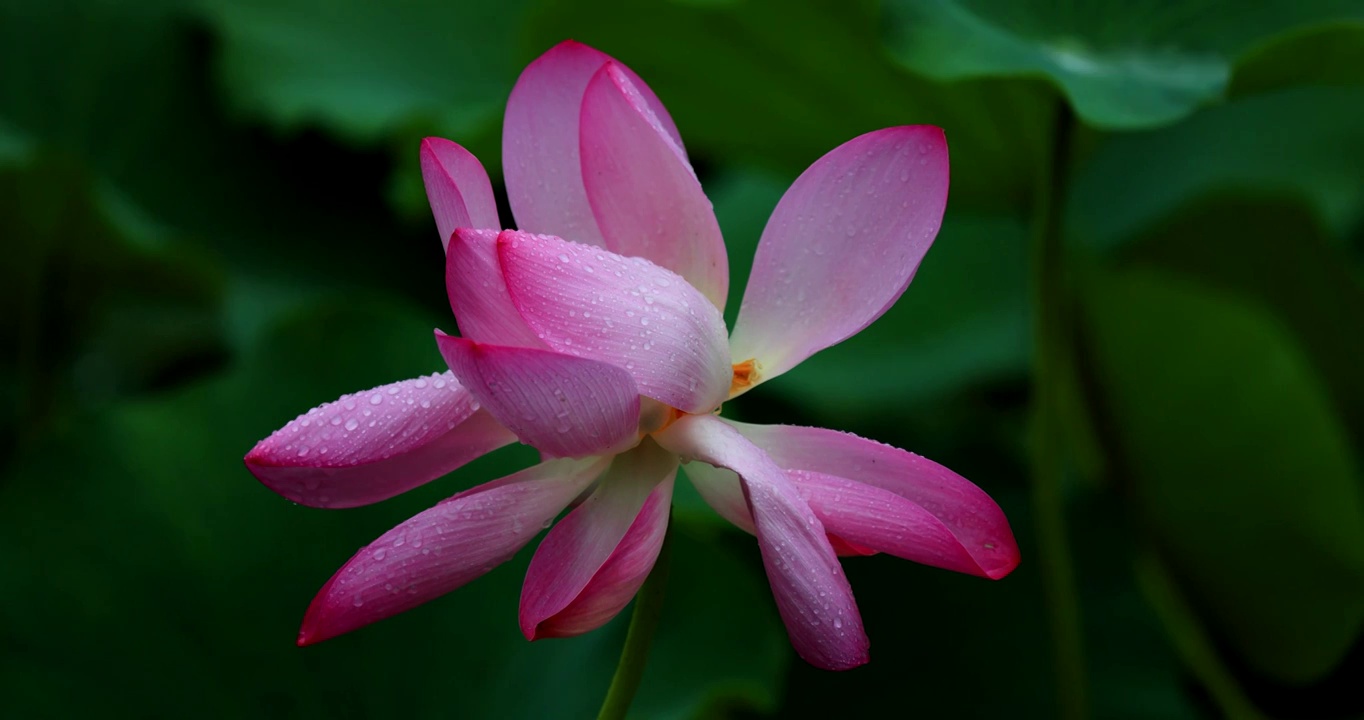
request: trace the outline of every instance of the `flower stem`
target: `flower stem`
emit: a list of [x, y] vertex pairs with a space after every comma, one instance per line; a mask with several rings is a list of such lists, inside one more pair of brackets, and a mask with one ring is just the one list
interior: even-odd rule
[[1079, 607], [1072, 559], [1066, 537], [1062, 481], [1065, 469], [1062, 407], [1065, 377], [1070, 361], [1069, 305], [1064, 264], [1063, 213], [1071, 161], [1072, 133], [1076, 121], [1064, 98], [1057, 103], [1052, 129], [1051, 144], [1040, 173], [1035, 208], [1032, 265], [1034, 301], [1034, 337], [1033, 424], [1035, 448], [1032, 457], [1032, 502], [1036, 516], [1042, 575], [1052, 635], [1060, 717], [1071, 720], [1087, 717], [1084, 659]]
[[598, 720], [623, 720], [626, 716], [642, 679], [652, 640], [660, 620], [666, 588], [672, 532], [671, 517], [657, 560], [635, 599], [633, 612], [617, 668], [598, 715]]
[[1136, 566], [1138, 582], [1147, 599], [1163, 622], [1173, 642], [1175, 649], [1202, 684], [1224, 717], [1239, 720], [1264, 720], [1264, 716], [1244, 694], [1235, 678], [1222, 662], [1213, 644], [1175, 582], [1154, 552], [1149, 550], [1138, 555]]

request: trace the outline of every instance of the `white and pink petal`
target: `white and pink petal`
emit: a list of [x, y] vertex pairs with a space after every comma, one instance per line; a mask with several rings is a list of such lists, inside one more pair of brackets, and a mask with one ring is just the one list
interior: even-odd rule
[[792, 184], [776, 207], [761, 237], [731, 341], [732, 353], [737, 362], [756, 360], [758, 381], [781, 375], [812, 354], [852, 336], [883, 314], [902, 295], [939, 230], [946, 203], [949, 176], [947, 146], [941, 128], [909, 125], [875, 131], [849, 141], [819, 159]]
[[499, 237], [499, 257], [513, 304], [541, 341], [556, 351], [613, 364], [628, 371], [645, 395], [687, 412], [705, 412], [714, 409], [726, 396], [733, 377], [723, 319], [716, 307], [675, 273], [638, 258], [626, 258], [601, 249], [549, 236], [507, 232]]
[[592, 630], [610, 620], [628, 603], [650, 573], [663, 542], [678, 460], [649, 439], [632, 450], [616, 456], [599, 480], [596, 490], [554, 527], [541, 544], [531, 562], [521, 593], [520, 628], [528, 639], [571, 636]]
[[482, 343], [526, 347], [544, 347], [522, 318], [511, 301], [498, 257], [498, 237], [502, 231], [486, 229], [458, 229], [451, 240], [446, 257], [446, 286], [450, 304], [463, 337]]
[[738, 476], [731, 470], [721, 467], [717, 467], [704, 462], [688, 462], [683, 466], [687, 477], [705, 502], [723, 518], [743, 530], [751, 534], [756, 534], [754, 522]]
[[[607, 62], [616, 62], [610, 56], [570, 39], [553, 47], [524, 69], [508, 99], [503, 130], [503, 164], [508, 196], [518, 228], [529, 232], [553, 234], [579, 242], [602, 246], [604, 242], [585, 192], [580, 157], [579, 121], [584, 94], [591, 79]], [[619, 66], [638, 90], [666, 133], [681, 147], [682, 141], [666, 109], [644, 82], [624, 65]]]
[[725, 246], [712, 208], [679, 143], [674, 140], [622, 67], [613, 62], [602, 65], [587, 87], [581, 111], [580, 128], [582, 173], [588, 199], [607, 249], [622, 256], [643, 258], [680, 275], [722, 310], [728, 288], [728, 266]]
[[[944, 466], [904, 450], [846, 433], [827, 429], [779, 425], [757, 425], [726, 421], [786, 469], [839, 478], [819, 480], [819, 497], [811, 497], [811, 506], [842, 514], [835, 521], [865, 523], [869, 531], [882, 523], [898, 524], [904, 543], [923, 543], [919, 551], [901, 544], [897, 549], [862, 540], [832, 529], [848, 539], [909, 559], [993, 579], [1007, 575], [1019, 564], [1019, 550], [1004, 512], [982, 489]], [[955, 544], [970, 558], [969, 564], [947, 546]], [[847, 505], [841, 511], [834, 507], [840, 491]], [[830, 483], [842, 484], [844, 490], [830, 490]], [[891, 532], [888, 524], [876, 532]], [[860, 490], [847, 483], [868, 486]]]
[[437, 226], [442, 246], [447, 246], [454, 231], [459, 228], [501, 228], [491, 184], [481, 163], [469, 152], [454, 142], [440, 138], [431, 137], [424, 140], [420, 150], [420, 161], [427, 195]]
[[853, 594], [822, 524], [802, 498], [789, 476], [758, 448], [730, 426], [712, 415], [690, 415], [680, 419], [655, 436], [663, 447], [688, 458], [731, 470], [739, 476], [750, 509], [769, 581], [792, 644], [802, 658], [821, 669], [846, 670], [867, 663], [869, 646]]
[[437, 344], [452, 371], [491, 415], [523, 441], [550, 457], [578, 457], [627, 449], [638, 439], [640, 393], [629, 373], [610, 364], [539, 349], [483, 344], [437, 332]]
[[860, 549], [881, 552], [935, 567], [970, 574], [988, 576], [987, 571], [976, 562], [946, 525], [920, 506], [895, 493], [842, 477], [801, 470], [787, 470], [800, 493], [829, 532], [845, 543], [850, 553]]
[[456, 589], [511, 558], [601, 473], [607, 461], [591, 457], [585, 460], [554, 460], [456, 495], [402, 523], [362, 549], [329, 579], [308, 608], [298, 636], [299, 645], [314, 644], [409, 610]]
[[466, 463], [515, 440], [515, 436], [478, 408], [478, 403], [450, 372], [393, 383], [345, 396], [312, 409], [260, 442], [245, 457], [245, 465], [263, 484], [289, 500], [314, 507], [347, 508], [382, 501], [442, 476]]

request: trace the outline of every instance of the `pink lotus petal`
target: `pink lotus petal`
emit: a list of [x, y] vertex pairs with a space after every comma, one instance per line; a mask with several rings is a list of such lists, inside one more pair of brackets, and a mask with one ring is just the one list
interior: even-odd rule
[[714, 212], [679, 144], [668, 133], [624, 71], [613, 62], [599, 69], [585, 91], [580, 121], [582, 175], [588, 198], [607, 248], [620, 255], [643, 258], [679, 274], [720, 309], [724, 307], [728, 285], [727, 253]]
[[738, 476], [732, 471], [722, 467], [717, 467], [701, 462], [689, 462], [684, 467], [686, 475], [706, 503], [722, 517], [749, 534], [757, 534], [754, 522]]
[[946, 202], [948, 183], [948, 154], [942, 130], [931, 125], [887, 128], [855, 138], [825, 155], [804, 172], [786, 192], [764, 230], [730, 343], [735, 361], [758, 360], [759, 380], [776, 377], [814, 353], [854, 335], [884, 313], [904, 291], [939, 230]]
[[803, 497], [828, 530], [856, 546], [874, 549], [908, 560], [953, 571], [988, 577], [989, 573], [976, 562], [946, 525], [920, 506], [893, 492], [837, 476], [799, 470], [787, 470]]
[[491, 184], [483, 167], [473, 155], [456, 143], [440, 138], [430, 137], [423, 141], [420, 152], [421, 166], [428, 199], [435, 218], [443, 247], [447, 246], [455, 228], [501, 228]]
[[548, 236], [506, 232], [499, 237], [499, 254], [511, 299], [525, 321], [548, 347], [564, 353], [609, 363], [628, 370], [643, 394], [686, 412], [707, 412], [718, 406], [728, 393], [732, 375], [723, 320], [715, 306], [676, 274], [639, 258], [625, 258], [601, 249]]
[[[594, 74], [613, 58], [570, 39], [551, 48], [523, 71], [508, 100], [503, 129], [503, 163], [508, 196], [519, 229], [530, 232], [554, 234], [580, 242], [602, 246], [603, 240], [586, 195], [579, 156], [579, 116], [585, 90]], [[677, 130], [663, 105], [639, 77], [621, 65], [623, 71], [639, 91], [665, 131], [682, 147]]]
[[530, 563], [521, 597], [520, 626], [527, 639], [573, 636], [597, 628], [615, 616], [630, 601], [653, 567], [663, 540], [678, 458], [660, 448], [650, 439], [616, 457], [599, 481], [596, 491], [551, 529]]
[[515, 436], [481, 411], [473, 398], [449, 372], [386, 385], [346, 396], [308, 411], [256, 445], [245, 457], [245, 465], [265, 486], [294, 502], [315, 507], [346, 508], [377, 502], [394, 496], [439, 477], [484, 454], [515, 440]]
[[[832, 533], [828, 533], [829, 540], [837, 555], [841, 557], [852, 556], [869, 556], [878, 554], [880, 552], [871, 548], [853, 543], [839, 536]], [[815, 512], [819, 517], [819, 511]]]
[[638, 390], [628, 373], [609, 364], [538, 349], [479, 344], [468, 339], [448, 336], [437, 331], [437, 341], [441, 352], [454, 373], [491, 415], [525, 442], [551, 457], [578, 457], [630, 447], [637, 439], [640, 401]]
[[524, 321], [511, 302], [498, 258], [497, 244], [498, 230], [480, 229], [457, 229], [447, 251], [446, 283], [449, 300], [462, 336], [482, 343], [526, 347], [544, 347]]
[[[726, 421], [768, 454], [780, 467], [845, 478], [902, 497], [934, 518], [972, 560], [969, 567], [948, 568], [995, 579], [1008, 575], [1019, 562], [1019, 551], [1004, 513], [984, 491], [945, 467], [912, 453], [847, 433], [825, 429], [778, 425], [755, 425]], [[894, 503], [885, 510], [902, 521], [918, 523], [913, 533], [928, 533], [938, 538], [931, 543], [945, 542], [931, 523], [907, 507]], [[850, 503], [892, 502], [891, 498], [866, 490], [845, 496]], [[831, 527], [832, 531], [848, 539], [905, 557], [903, 553]], [[926, 545], [924, 552], [945, 553], [938, 544]], [[856, 511], [850, 504], [846, 512], [876, 512], [874, 507]], [[817, 513], [824, 501], [811, 499]], [[912, 557], [916, 561], [947, 567], [928, 560]], [[927, 537], [915, 535], [928, 544]]]
[[554, 460], [458, 494], [400, 524], [364, 548], [332, 576], [309, 606], [298, 637], [299, 646], [317, 643], [405, 611], [443, 595], [483, 575], [494, 566], [507, 561], [595, 479], [605, 466], [606, 460], [591, 458], [584, 460]]
[[819, 668], [841, 670], [867, 663], [869, 646], [850, 587], [820, 521], [801, 498], [795, 485], [771, 458], [732, 427], [712, 415], [688, 415], [654, 436], [663, 447], [684, 457], [731, 469], [740, 476], [755, 522], [761, 552], [774, 596], [792, 643], [800, 656]]

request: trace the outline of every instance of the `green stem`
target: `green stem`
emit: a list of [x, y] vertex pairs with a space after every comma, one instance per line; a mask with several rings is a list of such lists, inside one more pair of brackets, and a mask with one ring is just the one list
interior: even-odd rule
[[1202, 683], [1224, 717], [1234, 720], [1265, 720], [1263, 716], [1243, 693], [1234, 676], [1225, 668], [1213, 646], [1178, 587], [1154, 552], [1148, 551], [1138, 556], [1136, 566], [1138, 580], [1146, 596], [1167, 629], [1177, 652]]
[[1087, 716], [1086, 687], [1079, 605], [1073, 567], [1065, 526], [1063, 482], [1065, 463], [1062, 417], [1063, 386], [1069, 362], [1070, 334], [1062, 231], [1064, 204], [1070, 166], [1074, 117], [1064, 99], [1057, 104], [1050, 149], [1040, 173], [1035, 208], [1032, 266], [1034, 301], [1034, 449], [1032, 467], [1032, 500], [1037, 522], [1042, 575], [1053, 642], [1060, 716], [1069, 720], [1079, 720]]
[[640, 684], [648, 657], [650, 646], [661, 616], [667, 581], [672, 528], [670, 518], [658, 559], [635, 599], [632, 617], [616, 671], [598, 715], [598, 720], [624, 720]]

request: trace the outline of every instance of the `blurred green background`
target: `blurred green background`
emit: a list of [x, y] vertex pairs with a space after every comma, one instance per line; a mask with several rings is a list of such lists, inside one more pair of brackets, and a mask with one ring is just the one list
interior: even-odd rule
[[476, 152], [498, 184], [502, 106], [522, 66], [559, 40], [574, 37], [621, 59], [648, 81], [674, 115], [731, 247], [733, 316], [763, 222], [795, 174], [843, 140], [888, 125], [931, 123], [946, 128], [954, 177], [944, 228], [904, 299], [867, 331], [727, 407], [737, 418], [843, 428], [935, 458], [983, 486], [1008, 512], [1024, 556], [1018, 571], [996, 584], [879, 556], [846, 560], [872, 643], [872, 664], [847, 674], [820, 673], [793, 657], [763, 577], [756, 544], [681, 492], [666, 612], [633, 717], [1364, 718], [1364, 509], [1359, 452], [1364, 443], [1364, 5], [1352, 1], [1177, 2], [634, 0], [393, 0], [0, 0], [0, 265], [3, 431], [0, 435], [0, 716], [590, 718], [608, 685], [628, 616], [582, 638], [525, 643], [515, 626], [518, 589], [529, 554], [429, 606], [313, 648], [292, 646], [302, 612], [317, 589], [355, 549], [436, 500], [529, 463], [526, 448], [504, 449], [424, 488], [375, 506], [338, 512], [296, 507], [260, 486], [240, 464], [246, 450], [300, 412], [341, 394], [442, 368], [430, 329], [455, 330], [444, 296], [441, 251], [421, 188], [416, 148], [423, 135], [445, 135]]

